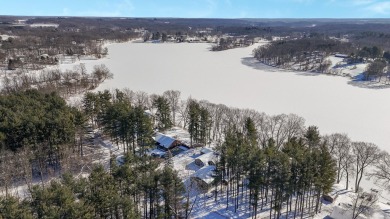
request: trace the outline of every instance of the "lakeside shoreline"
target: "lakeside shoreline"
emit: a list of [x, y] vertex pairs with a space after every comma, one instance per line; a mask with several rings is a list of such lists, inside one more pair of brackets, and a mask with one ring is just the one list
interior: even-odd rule
[[[328, 77], [322, 74], [312, 74], [302, 77], [302, 73], [281, 71], [277, 69], [270, 71], [266, 69], [255, 69], [242, 64], [242, 58], [251, 58], [252, 49], [257, 45], [247, 48], [242, 48], [214, 53], [207, 51], [207, 44], [148, 44], [127, 42], [123, 44], [113, 44], [108, 47], [110, 53], [104, 58], [99, 60], [85, 62], [87, 68], [97, 64], [106, 64], [114, 75], [114, 79], [108, 80], [98, 86], [94, 91], [128, 88], [135, 91], [144, 91], [150, 93], [160, 93], [170, 89], [180, 90], [184, 99], [190, 96], [199, 99], [203, 99], [216, 103], [220, 103], [233, 107], [254, 109], [271, 115], [293, 113], [304, 117], [309, 125], [318, 125], [324, 133], [341, 132], [347, 133], [355, 140], [372, 142], [378, 144], [382, 149], [389, 150], [387, 145], [390, 140], [385, 130], [390, 129], [390, 124], [385, 123], [390, 120], [386, 112], [390, 111], [390, 105], [382, 102], [390, 96], [390, 89], [362, 89], [348, 84], [349, 79], [344, 77]], [[266, 94], [273, 93], [274, 98]], [[367, 105], [373, 106], [367, 109]], [[358, 115], [366, 115], [359, 118]], [[61, 69], [66, 67], [61, 65]], [[332, 118], [333, 123], [328, 118]]]

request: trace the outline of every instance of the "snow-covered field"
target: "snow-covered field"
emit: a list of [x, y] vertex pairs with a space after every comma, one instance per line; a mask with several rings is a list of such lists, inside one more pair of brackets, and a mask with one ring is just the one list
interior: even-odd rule
[[[304, 117], [309, 125], [317, 125], [322, 133], [345, 132], [355, 141], [367, 141], [375, 143], [383, 149], [390, 151], [390, 136], [388, 132], [390, 128], [390, 89], [378, 87], [375, 89], [366, 87], [363, 83], [350, 81], [350, 78], [308, 73], [285, 71], [264, 66], [257, 63], [251, 56], [251, 52], [258, 45], [219, 52], [209, 52], [209, 44], [149, 44], [128, 42], [119, 44], [112, 44], [108, 46], [109, 54], [107, 58], [99, 60], [82, 60], [90, 70], [93, 65], [104, 63], [114, 74], [114, 79], [106, 81], [98, 87], [98, 90], [121, 88], [126, 88], [160, 94], [169, 89], [180, 90], [183, 98], [190, 96], [199, 99], [205, 99], [215, 103], [220, 103], [235, 107], [255, 109], [269, 114], [294, 113]], [[61, 68], [71, 68], [73, 65], [62, 65]]]
[[348, 64], [343, 58], [332, 56], [326, 58], [331, 61], [332, 65], [330, 69], [330, 73], [348, 77], [355, 78], [363, 77], [363, 72], [365, 72], [365, 70], [368, 64], [366, 63]]

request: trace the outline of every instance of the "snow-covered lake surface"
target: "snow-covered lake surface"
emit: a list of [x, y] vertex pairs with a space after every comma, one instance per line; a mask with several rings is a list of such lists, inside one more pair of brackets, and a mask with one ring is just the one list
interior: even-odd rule
[[[362, 87], [357, 83], [351, 83], [351, 79], [337, 76], [331, 76], [297, 72], [290, 72], [263, 66], [257, 65], [251, 57], [252, 50], [258, 45], [246, 48], [242, 48], [219, 52], [209, 52], [210, 44], [156, 44], [130, 43], [112, 44], [108, 46], [109, 54], [107, 58], [94, 61], [82, 61], [90, 69], [97, 64], [104, 63], [114, 74], [114, 79], [108, 80], [99, 86], [98, 90], [121, 88], [129, 88], [135, 91], [143, 91], [160, 94], [167, 90], [172, 89], [181, 91], [183, 99], [191, 96], [197, 99], [204, 99], [214, 103], [220, 103], [234, 107], [254, 109], [272, 115], [284, 113], [294, 113], [305, 118], [307, 125], [315, 125], [319, 127], [322, 134], [337, 132], [347, 133], [355, 141], [365, 141], [372, 142], [390, 152], [390, 89], [371, 89]], [[70, 68], [72, 65], [62, 65], [61, 68]]]

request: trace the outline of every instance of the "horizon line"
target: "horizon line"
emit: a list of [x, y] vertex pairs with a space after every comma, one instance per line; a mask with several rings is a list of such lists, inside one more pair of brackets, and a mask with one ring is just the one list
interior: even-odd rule
[[92, 16], [88, 15], [84, 16], [74, 15], [66, 15], [68, 16], [62, 15], [0, 15], [0, 17], [34, 17], [57, 18], [117, 18], [140, 19], [219, 19], [234, 20], [245, 19], [243, 20], [250, 19], [278, 20], [286, 19], [293, 20], [327, 20], [325, 19], [332, 20], [390, 20], [390, 18], [354, 18], [352, 17], [348, 18], [326, 17], [320, 17], [316, 18], [312, 17], [303, 18], [285, 17], [286, 18], [280, 17], [271, 18], [263, 17], [167, 17], [158, 16], [154, 17], [143, 17], [121, 16]]

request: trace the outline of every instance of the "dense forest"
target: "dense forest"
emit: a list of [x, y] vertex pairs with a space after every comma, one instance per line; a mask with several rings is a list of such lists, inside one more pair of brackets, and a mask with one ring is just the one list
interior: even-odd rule
[[[167, 218], [178, 217], [185, 209], [182, 203], [183, 199], [184, 187], [181, 181], [170, 167], [166, 167], [161, 170], [157, 170], [157, 163], [147, 158], [141, 158], [133, 157], [129, 155], [126, 160], [126, 163], [120, 167], [113, 164], [108, 172], [101, 166], [95, 166], [92, 170], [88, 177], [75, 179], [71, 174], [64, 174], [58, 179], [41, 186], [32, 186], [29, 190], [29, 198], [21, 200], [16, 197], [10, 196], [0, 197], [0, 218], [19, 218], [23, 219], [42, 218], [125, 218], [130, 219], [141, 218], [141, 214], [145, 218]], [[138, 206], [144, 205], [143, 213], [141, 213]]]
[[[55, 93], [45, 94], [32, 90], [14, 92], [0, 96], [0, 142], [1, 146], [0, 179], [3, 195], [0, 201], [0, 216], [4, 218], [29, 218], [56, 217], [89, 218], [188, 218], [196, 201], [170, 164], [168, 156], [166, 161], [146, 156], [147, 149], [153, 146], [154, 129], [164, 131], [177, 124], [188, 130], [191, 137], [191, 145], [205, 145], [215, 141], [219, 159], [216, 168], [214, 184], [215, 200], [225, 199], [227, 206], [234, 206], [236, 211], [240, 211], [239, 206], [245, 203], [255, 219], [258, 212], [269, 211], [270, 217], [277, 218], [287, 215], [298, 217], [315, 214], [321, 210], [322, 196], [330, 192], [334, 183], [346, 178], [346, 189], [352, 186], [357, 193], [363, 176], [369, 173], [381, 183], [388, 186], [388, 154], [379, 150], [376, 145], [363, 142], [353, 142], [344, 134], [320, 135], [318, 128], [313, 126], [305, 127], [303, 118], [293, 115], [283, 115], [271, 116], [251, 110], [242, 110], [193, 99], [181, 100], [179, 91], [168, 91], [161, 95], [149, 95], [143, 92], [126, 91], [86, 93], [80, 106], [76, 107], [67, 106], [64, 100]], [[105, 158], [97, 152], [96, 145], [89, 142], [86, 136], [91, 125], [101, 131], [101, 138], [109, 139], [117, 145], [123, 145], [124, 165], [118, 166], [113, 156]], [[25, 184], [27, 194], [17, 198], [15, 188]], [[153, 112], [153, 116], [146, 115], [145, 110]], [[348, 179], [353, 179], [353, 185], [348, 185]], [[368, 172], [369, 165], [374, 171]]]

